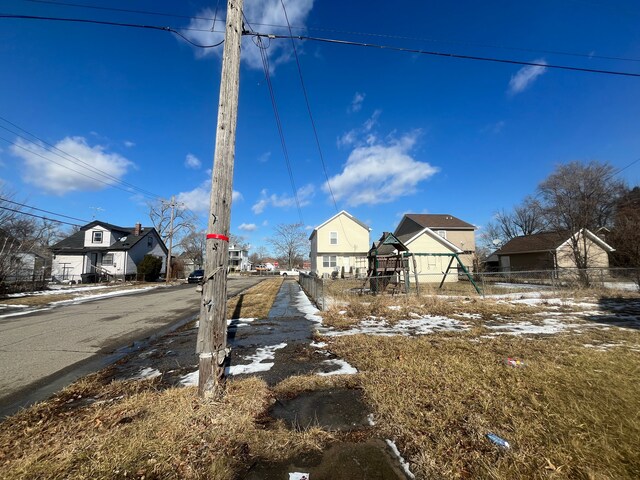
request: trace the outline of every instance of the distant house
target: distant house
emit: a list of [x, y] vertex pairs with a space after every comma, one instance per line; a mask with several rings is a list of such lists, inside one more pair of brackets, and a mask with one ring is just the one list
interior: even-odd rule
[[250, 266], [248, 249], [240, 245], [230, 244], [228, 252], [229, 252], [229, 262], [228, 266], [230, 271], [245, 271], [249, 270]]
[[[444, 272], [447, 268], [451, 257], [439, 255], [429, 256], [424, 254], [432, 253], [441, 254], [456, 254], [468, 271], [473, 271], [475, 256], [475, 233], [476, 227], [450, 214], [405, 214], [393, 234], [408, 248], [411, 253], [420, 254], [416, 258], [419, 274], [426, 275], [422, 281], [440, 281]], [[457, 281], [457, 275], [448, 275], [446, 281]], [[451, 266], [455, 269], [458, 265], [455, 260]]]
[[615, 250], [601, 238], [587, 229], [584, 229], [572, 235], [570, 231], [556, 232], [549, 232], [517, 237], [509, 241], [496, 252], [499, 259], [500, 271], [557, 270], [577, 267], [572, 247], [572, 238], [577, 239], [580, 251], [587, 254], [589, 268], [609, 268], [609, 254]]
[[369, 234], [371, 229], [365, 224], [347, 212], [343, 210], [315, 228], [309, 238], [311, 245], [310, 257], [311, 271], [320, 276], [325, 274], [329, 275], [335, 271], [340, 271], [344, 266], [345, 272], [353, 272], [357, 269], [361, 269], [362, 273], [366, 275], [367, 265], [367, 253], [369, 249]]
[[25, 247], [23, 243], [19, 241], [2, 229], [0, 229], [0, 282], [13, 283], [32, 282], [36, 280], [43, 280], [45, 273], [45, 258]]
[[148, 254], [162, 258], [163, 263], [162, 272], [166, 271], [167, 248], [155, 228], [151, 227], [142, 227], [139, 223], [132, 227], [122, 227], [99, 221], [95, 221], [81, 227], [79, 231], [52, 246], [51, 250], [53, 254], [52, 267], [52, 277], [62, 281], [79, 281], [89, 282], [94, 281], [98, 278], [119, 279], [132, 279], [136, 277], [137, 271], [137, 264]]

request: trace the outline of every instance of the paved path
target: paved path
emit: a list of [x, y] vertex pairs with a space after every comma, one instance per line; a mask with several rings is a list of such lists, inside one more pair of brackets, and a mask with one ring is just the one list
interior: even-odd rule
[[[25, 315], [0, 319], [0, 417], [21, 406], [42, 398], [69, 383], [80, 376], [95, 370], [114, 358], [116, 351], [136, 341], [158, 332], [166, 331], [170, 326], [195, 318], [198, 312], [200, 294], [196, 292], [194, 284], [165, 288], [124, 296], [101, 299], [84, 303], [67, 305], [48, 310]], [[257, 283], [263, 279], [248, 277], [231, 278], [228, 283], [228, 294], [231, 296]]]

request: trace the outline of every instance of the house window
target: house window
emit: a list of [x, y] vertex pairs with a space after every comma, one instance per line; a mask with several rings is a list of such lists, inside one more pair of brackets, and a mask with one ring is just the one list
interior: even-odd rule
[[447, 238], [447, 234], [446, 230], [438, 230], [437, 233], [440, 236], [445, 239]]
[[102, 243], [103, 239], [103, 232], [101, 231], [93, 231], [92, 234], [92, 243]]
[[323, 267], [326, 268], [333, 268], [337, 266], [337, 257], [335, 256], [323, 256]]
[[110, 254], [105, 254], [102, 259], [102, 265], [114, 265], [114, 256], [111, 252]]
[[337, 245], [338, 243], [338, 232], [330, 232], [330, 244], [333, 245]]
[[152, 247], [153, 245], [153, 238], [152, 236], [148, 236], [147, 239], [147, 243], [148, 247]]

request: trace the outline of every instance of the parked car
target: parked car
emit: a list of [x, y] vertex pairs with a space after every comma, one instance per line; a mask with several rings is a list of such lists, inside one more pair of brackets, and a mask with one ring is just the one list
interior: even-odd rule
[[204, 277], [204, 270], [202, 269], [197, 269], [199, 270], [195, 270], [188, 276], [187, 281], [189, 283], [200, 283], [203, 281]]
[[299, 270], [295, 268], [291, 269], [293, 270], [283, 270], [279, 272], [280, 275], [284, 277], [291, 276], [299, 276]]

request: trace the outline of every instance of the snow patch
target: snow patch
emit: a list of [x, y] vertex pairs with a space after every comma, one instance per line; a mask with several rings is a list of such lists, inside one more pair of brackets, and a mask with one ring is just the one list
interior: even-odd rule
[[322, 362], [323, 364], [332, 365], [340, 367], [336, 370], [328, 372], [322, 372], [316, 373], [321, 376], [342, 375], [347, 375], [359, 373], [357, 369], [349, 364], [345, 361], [340, 359], [331, 359]]
[[399, 451], [396, 445], [392, 440], [386, 439], [385, 441], [390, 448], [395, 457], [397, 458], [401, 466], [401, 467], [409, 479], [415, 479], [415, 475], [410, 471], [410, 464], [404, 460]]
[[335, 337], [360, 334], [365, 334], [381, 336], [410, 335], [424, 335], [442, 331], [460, 331], [470, 329], [469, 325], [457, 320], [446, 317], [434, 316], [427, 316], [414, 319], [401, 320], [392, 325], [383, 318], [371, 317], [366, 320], [361, 321], [358, 325], [347, 330], [329, 330], [321, 332], [325, 335]]
[[306, 319], [316, 323], [322, 323], [322, 317], [316, 314], [320, 311], [311, 303], [304, 291], [300, 290], [295, 298], [296, 301], [294, 305], [300, 312], [304, 314]]
[[585, 324], [567, 323], [562, 322], [555, 319], [544, 319], [541, 324], [536, 324], [526, 321], [515, 323], [505, 323], [501, 325], [487, 325], [486, 327], [494, 332], [488, 337], [500, 335], [551, 335], [565, 332], [566, 331], [587, 328], [590, 326]]
[[147, 367], [143, 369], [138, 373], [138, 374], [131, 378], [134, 380], [143, 380], [155, 378], [159, 376], [161, 376], [161, 372], [159, 370], [151, 368], [152, 367]]

